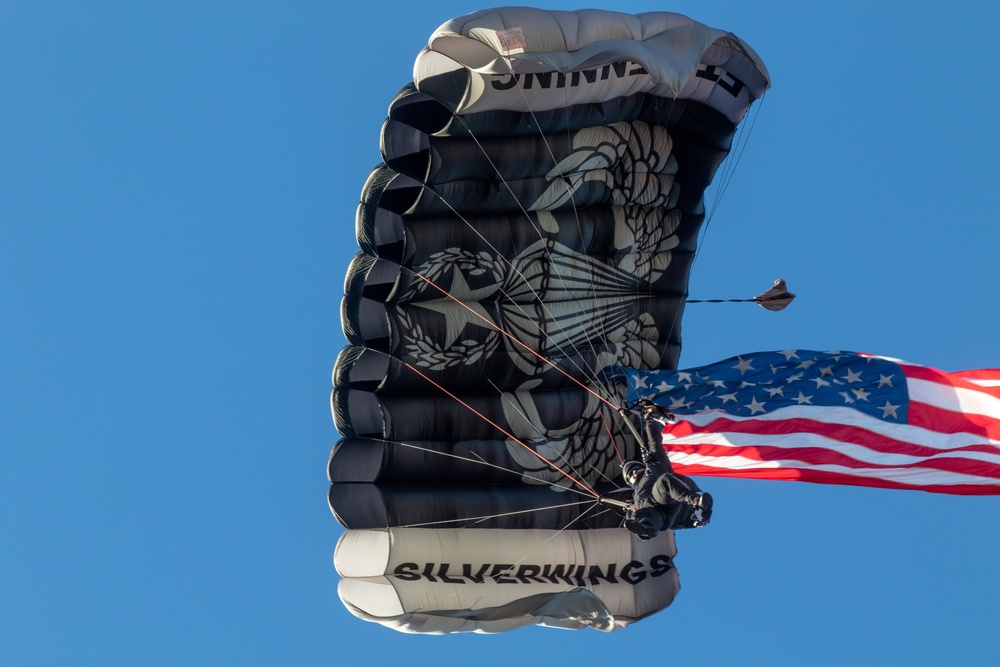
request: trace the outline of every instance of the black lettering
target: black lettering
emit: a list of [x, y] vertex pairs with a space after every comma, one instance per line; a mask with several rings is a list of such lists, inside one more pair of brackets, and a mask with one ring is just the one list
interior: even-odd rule
[[402, 563], [397, 565], [393, 572], [393, 575], [405, 581], [417, 581], [420, 579], [420, 575], [416, 571], [419, 566], [415, 563]]
[[[490, 83], [493, 89], [503, 91], [510, 90], [520, 85], [524, 90], [539, 89], [545, 90], [555, 88], [575, 87], [584, 83], [591, 84], [601, 80], [607, 80], [613, 76], [618, 77], [648, 75], [648, 70], [640, 64], [623, 61], [619, 61], [597, 68], [575, 71], [568, 73], [551, 71], [516, 74], [511, 73], [493, 76]], [[718, 68], [710, 67], [698, 71], [695, 75], [714, 81], [718, 80]], [[735, 82], [741, 89], [742, 84]]]
[[466, 583], [464, 578], [449, 577], [447, 573], [450, 566], [448, 563], [442, 563], [438, 568], [437, 575], [443, 583], [462, 584]]
[[664, 553], [653, 557], [650, 561], [651, 570], [650, 573], [652, 577], [657, 577], [664, 574], [673, 568], [672, 558]]
[[541, 571], [541, 567], [537, 565], [521, 564], [518, 568], [515, 577], [523, 583], [544, 583], [544, 580], [539, 576], [538, 576]]
[[634, 585], [638, 584], [646, 578], [647, 572], [640, 561], [630, 561], [621, 569], [621, 578], [628, 583]]
[[609, 564], [606, 572], [602, 572], [599, 565], [594, 565], [589, 568], [588, 579], [590, 584], [595, 585], [597, 584], [599, 579], [603, 579], [609, 583], [617, 583], [615, 572], [617, 568], [617, 564]]
[[720, 68], [715, 66], [706, 66], [706, 68], [697, 70], [695, 76], [718, 84], [718, 86], [736, 98], [745, 87], [745, 84]]
[[744, 87], [743, 82], [732, 77], [727, 74], [727, 77], [731, 80], [720, 79], [719, 86], [728, 92], [734, 97], [737, 97]]
[[516, 580], [508, 578], [503, 575], [509, 575], [513, 567], [513, 564], [495, 564], [490, 575], [497, 583], [517, 583]]
[[575, 583], [571, 579], [566, 566], [562, 564], [557, 564], [554, 566], [545, 563], [541, 576], [551, 583], [557, 583], [560, 581], [572, 585]]
[[472, 574], [472, 568], [471, 564], [463, 564], [463, 576], [475, 583], [480, 584], [484, 582], [484, 575], [490, 565], [486, 564], [482, 565], [476, 574]]
[[454, 565], [450, 563], [425, 563], [421, 565], [413, 562], [401, 563], [394, 568], [393, 576], [405, 581], [415, 581], [424, 580], [451, 584], [482, 583], [489, 578], [500, 584], [562, 583], [573, 586], [596, 585], [602, 582], [613, 584], [621, 582], [636, 585], [649, 577], [659, 577], [674, 568], [671, 557], [664, 553], [651, 557], [648, 569], [643, 562], [633, 560], [624, 565], [620, 570], [617, 563], [601, 565], [569, 564], [492, 564], [482, 564], [473, 572], [473, 564], [465, 563], [461, 566], [462, 572], [461, 576], [448, 574]]
[[719, 80], [718, 68], [714, 66], [706, 66], [705, 70], [699, 69], [697, 70], [695, 75], [696, 77], [705, 79], [709, 81], [715, 82]]
[[494, 76], [509, 77], [505, 82], [494, 78], [491, 83], [492, 87], [497, 90], [508, 90], [516, 86], [520, 78], [520, 75], [510, 74], [506, 74], [502, 75], [496, 75]]
[[535, 73], [534, 75], [538, 82], [540, 87], [544, 89], [551, 89], [553, 72], [543, 72], [541, 73]]

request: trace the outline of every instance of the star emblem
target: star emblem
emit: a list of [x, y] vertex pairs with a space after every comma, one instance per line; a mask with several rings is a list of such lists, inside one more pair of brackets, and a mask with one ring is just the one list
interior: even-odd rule
[[886, 401], [885, 405], [879, 407], [883, 412], [883, 418], [887, 418], [891, 415], [893, 419], [898, 419], [898, 416], [896, 410], [902, 406], [898, 405], [894, 405], [887, 401]]
[[746, 371], [755, 369], [751, 366], [753, 359], [749, 359], [745, 360], [740, 356], [738, 356], [738, 363], [734, 366], [732, 368], [739, 370], [742, 376]]
[[847, 368], [847, 373], [844, 379], [847, 383], [861, 382], [861, 377], [860, 379], [861, 371], [854, 372]]

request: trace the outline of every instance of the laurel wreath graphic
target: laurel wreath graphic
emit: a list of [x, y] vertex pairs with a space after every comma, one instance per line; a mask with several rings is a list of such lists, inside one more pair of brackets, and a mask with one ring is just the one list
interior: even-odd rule
[[583, 184], [592, 181], [602, 181], [610, 188], [614, 205], [636, 204], [653, 207], [671, 207], [677, 200], [677, 188], [672, 176], [677, 172], [677, 160], [672, 154], [672, 140], [665, 128], [641, 122], [623, 122], [582, 130], [574, 136], [574, 151], [547, 174], [549, 185], [541, 196], [530, 206], [528, 210], [550, 210], [564, 205]]

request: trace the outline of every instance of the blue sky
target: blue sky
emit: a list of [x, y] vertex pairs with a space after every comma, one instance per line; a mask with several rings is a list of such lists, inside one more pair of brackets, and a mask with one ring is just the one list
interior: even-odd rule
[[[328, 411], [329, 373], [344, 341], [338, 317], [343, 273], [354, 251], [353, 220], [361, 185], [378, 158], [378, 131], [392, 94], [410, 77], [413, 58], [435, 26], [486, 5], [463, 3], [260, 3], [0, 2], [0, 422], [5, 464], [0, 469], [0, 656], [15, 665], [317, 664], [404, 656], [408, 665], [509, 664], [512, 660], [587, 664], [649, 658], [706, 664], [988, 664], [1000, 648], [995, 516], [1000, 500], [760, 481], [706, 480], [718, 506], [711, 528], [678, 536], [682, 592], [670, 609], [619, 634], [527, 629], [504, 636], [411, 637], [354, 619], [339, 603], [331, 554], [342, 530], [327, 510], [325, 463], [337, 435]], [[777, 315], [747, 306], [690, 306], [684, 320], [682, 366], [701, 365], [743, 352], [800, 347], [867, 351], [952, 370], [1000, 365], [995, 270], [998, 165], [996, 6], [985, 3], [678, 2], [669, 5], [633, 1], [627, 11], [670, 10], [736, 33], [756, 48], [771, 72], [774, 88], [751, 112], [752, 129], [706, 234], [691, 282], [692, 298], [750, 297], [782, 276], [800, 299]]]

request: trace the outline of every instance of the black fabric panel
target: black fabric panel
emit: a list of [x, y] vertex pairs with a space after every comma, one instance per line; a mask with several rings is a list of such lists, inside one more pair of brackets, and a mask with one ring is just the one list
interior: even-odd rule
[[[433, 215], [453, 214], [457, 211], [463, 214], [486, 214], [500, 210], [512, 211], [531, 210], [531, 204], [538, 201], [549, 191], [552, 181], [544, 177], [487, 181], [479, 180], [459, 180], [437, 183], [432, 187], [424, 187], [417, 193], [411, 185], [403, 192], [399, 189], [387, 189], [386, 193], [392, 196], [387, 203], [385, 195], [379, 203], [393, 212], [424, 216]], [[622, 203], [622, 195], [606, 183], [616, 181], [616, 173], [610, 170], [598, 170], [590, 173], [594, 180], [586, 180], [566, 198], [550, 206], [540, 207], [539, 210], [566, 211], [597, 206], [604, 207]], [[662, 200], [655, 205], [671, 208], [675, 206], [678, 194], [674, 187], [674, 177], [669, 174], [650, 174], [645, 180], [649, 184], [643, 190]], [[394, 208], [411, 202], [406, 209]]]
[[[379, 397], [385, 422], [386, 434], [395, 440], [431, 440], [452, 437], [458, 440], [488, 439], [503, 436], [493, 424], [508, 431], [514, 430], [505, 415], [504, 398], [495, 391], [482, 394], [465, 395], [461, 398], [466, 405], [462, 405], [449, 396], [436, 392], [428, 391], [409, 395], [384, 395]], [[531, 394], [543, 421], [537, 425], [541, 431], [565, 429], [574, 425], [583, 413], [588, 404], [585, 392], [579, 388]], [[512, 434], [516, 436], [530, 437], [534, 432]]]
[[546, 487], [525, 487], [439, 486], [432, 483], [410, 486], [391, 486], [355, 483], [335, 483], [330, 486], [328, 500], [332, 511], [342, 525], [349, 529], [375, 529], [405, 526], [443, 528], [467, 527], [497, 529], [543, 529], [560, 530], [570, 526], [575, 530], [619, 527], [622, 516], [589, 500], [579, 505], [565, 506], [581, 499], [572, 494], [556, 492]]
[[[347, 348], [360, 354], [340, 358], [337, 364], [336, 391], [358, 390], [382, 394], [421, 392], [431, 388], [428, 377], [453, 393], [461, 395], [469, 391], [482, 389], [484, 382], [500, 391], [517, 389], [530, 378], [534, 390], [552, 390], [578, 386], [577, 382], [590, 383], [607, 365], [625, 365], [629, 362], [675, 360], [680, 349], [680, 342], [660, 341], [653, 343], [629, 339], [618, 345], [600, 342], [566, 348], [545, 356], [552, 365], [519, 349], [518, 363], [531, 364], [531, 374], [521, 371], [513, 362], [510, 355], [501, 351], [472, 364], [436, 368], [420, 364], [414, 359], [400, 359], [374, 349], [354, 346]], [[384, 372], [376, 384], [368, 380], [374, 367]]]
[[331, 455], [328, 469], [330, 482], [364, 482], [384, 484], [468, 484], [470, 479], [483, 483], [519, 486], [524, 483], [504, 438], [500, 439], [461, 441], [454, 440], [389, 442], [376, 439], [346, 438], [337, 443]]
[[611, 139], [627, 143], [635, 133], [655, 133], [666, 144], [670, 143], [666, 131], [646, 123], [626, 122], [553, 134], [537, 134], [519, 137], [501, 136], [485, 136], [473, 138], [431, 137], [405, 125], [389, 120], [383, 127], [382, 151], [385, 163], [395, 171], [430, 184], [459, 180], [513, 180], [544, 176], [583, 145], [588, 147], [587, 138], [596, 132], [601, 142], [592, 145], [606, 149], [601, 155], [611, 168], [623, 160], [630, 169], [642, 171], [664, 171], [672, 165], [665, 154], [654, 154], [655, 162], [633, 153], [617, 154], [608, 150], [613, 147], [606, 142]]
[[402, 88], [389, 107], [389, 118], [431, 135], [457, 137], [494, 135], [500, 127], [507, 136], [522, 136], [573, 131], [583, 128], [634, 120], [661, 125], [670, 128], [698, 124], [704, 136], [716, 137], [720, 148], [728, 149], [728, 140], [735, 132], [735, 125], [719, 112], [695, 101], [667, 99], [644, 93], [612, 99], [597, 103], [583, 104], [548, 111], [531, 113], [499, 110], [456, 116], [444, 105], [426, 93], [418, 91], [411, 82]]
[[[591, 204], [584, 209], [567, 204], [546, 213], [551, 221], [546, 223], [539, 220], [539, 213], [526, 211], [519, 206], [491, 209], [489, 201], [475, 201], [475, 210], [450, 209], [435, 193], [426, 193], [420, 184], [383, 166], [373, 173], [357, 216], [358, 241], [363, 251], [413, 266], [441, 248], [460, 246], [510, 257], [544, 237], [581, 253], [595, 256], [620, 254], [614, 243], [615, 220], [623, 217], [635, 219], [652, 229], [664, 227], [672, 214], [665, 207], [617, 206], [607, 203]], [[681, 221], [676, 233], [681, 242], [678, 249], [693, 251], [704, 215], [700, 189], [694, 201], [684, 209], [677, 208]], [[494, 186], [480, 183], [474, 189], [489, 192], [488, 198], [510, 199], [498, 195]], [[607, 192], [604, 185], [589, 186], [590, 196], [597, 196]], [[437, 201], [427, 211], [417, 213], [426, 198]], [[680, 187], [677, 201], [686, 201], [684, 194], [690, 187]], [[674, 180], [692, 180], [689, 174], [679, 173]]]

